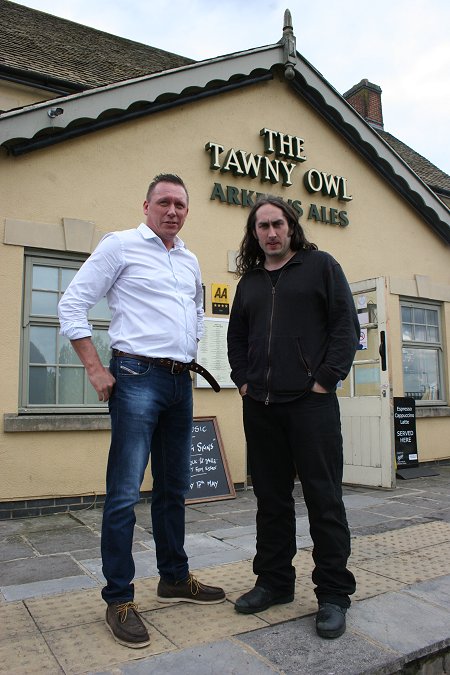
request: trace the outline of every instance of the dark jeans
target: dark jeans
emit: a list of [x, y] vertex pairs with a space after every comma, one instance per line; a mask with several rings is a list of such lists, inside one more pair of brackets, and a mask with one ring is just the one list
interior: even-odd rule
[[188, 562], [184, 547], [185, 525], [185, 496], [189, 488], [191, 438], [192, 434], [192, 383], [188, 371], [178, 375], [171, 374], [170, 370], [135, 359], [121, 357], [112, 359], [110, 369], [117, 381], [110, 401], [111, 427], [112, 431], [107, 473], [107, 492], [103, 516], [101, 545], [104, 576], [108, 582], [101, 593], [107, 603], [132, 601], [134, 596], [133, 580], [135, 569], [132, 553], [132, 546], [135, 521], [134, 505], [138, 502], [140, 489], [150, 454], [153, 482], [151, 513], [158, 569], [162, 578], [169, 582], [187, 578]]
[[296, 553], [296, 524], [293, 494], [295, 473], [300, 479], [308, 512], [315, 567], [312, 576], [318, 601], [328, 601], [347, 608], [350, 604], [349, 594], [354, 593], [356, 584], [353, 574], [346, 567], [350, 551], [350, 537], [342, 495], [343, 452], [338, 401], [335, 393], [319, 394], [311, 392], [291, 402], [266, 405], [247, 396], [243, 398], [244, 423], [254, 491], [257, 498], [257, 542], [253, 568], [259, 585], [287, 594], [294, 592], [295, 571], [291, 561]]

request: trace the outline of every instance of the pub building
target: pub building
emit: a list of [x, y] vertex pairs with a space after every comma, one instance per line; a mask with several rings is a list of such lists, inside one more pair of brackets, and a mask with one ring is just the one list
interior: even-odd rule
[[[198, 62], [6, 1], [0, 0], [0, 148], [1, 182], [0, 217], [1, 339], [0, 518], [53, 512], [103, 503], [110, 423], [105, 404], [99, 403], [70, 344], [59, 335], [56, 306], [70, 279], [106, 232], [139, 226], [147, 186], [156, 173], [177, 172], [186, 182], [190, 195], [190, 213], [180, 236], [199, 259], [204, 284], [205, 332], [197, 357], [216, 377], [223, 388], [216, 394], [200, 376], [194, 376], [195, 424], [200, 428], [206, 418], [212, 421], [227, 464], [232, 489], [246, 487], [248, 479], [240, 396], [230, 380], [225, 346], [228, 317], [236, 286], [235, 261], [249, 209], [261, 193], [277, 195], [294, 205], [308, 239], [333, 255], [341, 264], [350, 283], [361, 326], [360, 345], [350, 375], [338, 385], [345, 453], [344, 483], [395, 488], [399, 462], [437, 467], [450, 459], [450, 210], [450, 177], [384, 130], [380, 87], [364, 79], [341, 96], [298, 51], [289, 10], [273, 44]], [[108, 308], [104, 300], [90, 311], [94, 341], [105, 364], [109, 363]], [[413, 413], [415, 425], [414, 444], [402, 433], [402, 453], [396, 453], [396, 434]], [[146, 475], [141, 498], [151, 495], [151, 477]]]

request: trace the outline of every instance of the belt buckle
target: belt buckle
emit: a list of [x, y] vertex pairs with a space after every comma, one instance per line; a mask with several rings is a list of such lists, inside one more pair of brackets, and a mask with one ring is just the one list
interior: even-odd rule
[[171, 374], [174, 374], [172, 375], [178, 374], [182, 371], [180, 367], [180, 363], [179, 365], [178, 362], [172, 359]]

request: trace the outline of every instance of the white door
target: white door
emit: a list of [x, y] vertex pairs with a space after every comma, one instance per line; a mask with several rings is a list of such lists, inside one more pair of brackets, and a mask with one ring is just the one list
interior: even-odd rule
[[357, 352], [350, 374], [338, 389], [344, 446], [344, 483], [357, 485], [374, 486], [389, 488], [395, 486], [395, 469], [393, 443], [393, 435], [391, 427], [391, 391], [387, 358], [386, 329], [386, 283], [383, 277], [350, 283], [361, 326], [361, 348]]

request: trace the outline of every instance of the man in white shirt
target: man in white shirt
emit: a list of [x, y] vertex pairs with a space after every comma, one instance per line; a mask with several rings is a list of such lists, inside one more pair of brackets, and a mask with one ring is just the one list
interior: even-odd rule
[[[226, 596], [223, 589], [202, 584], [190, 573], [184, 546], [185, 522], [185, 496], [189, 488], [192, 423], [192, 384], [189, 370], [202, 371], [194, 361], [203, 328], [203, 294], [198, 260], [177, 236], [188, 214], [188, 193], [182, 180], [174, 174], [160, 174], [150, 184], [144, 206], [145, 221], [137, 229], [108, 233], [72, 280], [59, 304], [61, 333], [69, 338], [86, 371], [100, 401], [108, 401], [111, 418], [111, 442], [107, 471], [101, 545], [104, 576], [107, 582], [101, 593], [107, 604], [106, 623], [116, 641], [133, 649], [149, 645], [148, 632], [134, 602], [132, 541], [135, 521], [134, 507], [137, 502], [145, 470], [150, 456], [153, 479], [151, 514], [158, 569], [160, 574], [157, 596], [159, 602], [183, 601], [208, 604], [222, 602]], [[88, 312], [105, 294], [112, 314], [109, 332], [112, 356], [109, 369], [103, 366], [91, 338], [92, 329], [87, 320]]]

